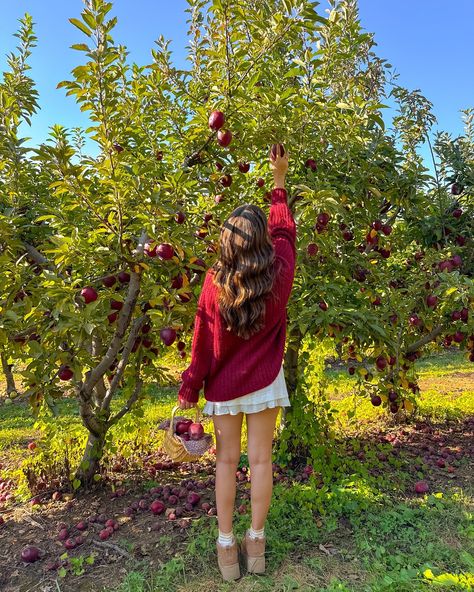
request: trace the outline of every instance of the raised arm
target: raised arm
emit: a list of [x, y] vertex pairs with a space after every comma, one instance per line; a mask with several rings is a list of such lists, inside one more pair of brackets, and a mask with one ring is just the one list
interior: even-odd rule
[[272, 239], [276, 255], [280, 257], [283, 261], [285, 268], [283, 272], [287, 278], [293, 280], [296, 258], [296, 225], [291, 211], [288, 205], [288, 199], [287, 192], [285, 188], [285, 181], [288, 168], [288, 154], [282, 145], [278, 144], [272, 146], [270, 153], [270, 165], [272, 169], [274, 178], [274, 188], [271, 194], [271, 203], [268, 224], [269, 233]]

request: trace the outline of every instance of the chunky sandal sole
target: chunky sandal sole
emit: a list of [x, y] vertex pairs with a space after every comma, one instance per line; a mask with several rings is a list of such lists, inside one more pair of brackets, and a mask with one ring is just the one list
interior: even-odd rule
[[265, 556], [251, 557], [253, 556], [244, 555], [245, 563], [246, 568], [249, 573], [261, 574], [265, 572]]
[[237, 562], [237, 564], [231, 566], [227, 566], [219, 567], [222, 577], [224, 581], [231, 581], [239, 579], [241, 576], [240, 570], [240, 566]]

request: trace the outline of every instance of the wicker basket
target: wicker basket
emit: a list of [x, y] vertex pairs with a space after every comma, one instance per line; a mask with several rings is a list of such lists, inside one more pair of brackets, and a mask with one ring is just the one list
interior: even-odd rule
[[[173, 461], [180, 462], [186, 462], [198, 460], [213, 444], [213, 438], [212, 434], [206, 433], [198, 440], [185, 440], [180, 436], [175, 433], [176, 423], [185, 418], [181, 416], [175, 417], [175, 413], [181, 407], [175, 406], [172, 411], [171, 420], [167, 420], [158, 426], [159, 429], [166, 429], [163, 444], [163, 448]], [[199, 422], [200, 418], [200, 411], [196, 405], [196, 416], [195, 423]]]

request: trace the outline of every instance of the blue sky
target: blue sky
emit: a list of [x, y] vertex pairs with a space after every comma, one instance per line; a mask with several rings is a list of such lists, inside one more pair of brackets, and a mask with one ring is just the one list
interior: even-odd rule
[[[359, 0], [361, 20], [365, 30], [375, 33], [377, 55], [387, 59], [400, 75], [397, 82], [411, 89], [418, 88], [434, 105], [434, 112], [439, 121], [435, 129], [450, 131], [455, 135], [461, 134], [463, 129], [460, 110], [474, 106], [474, 37], [472, 30], [474, 19], [474, 0]], [[59, 123], [67, 127], [86, 126], [86, 119], [71, 97], [66, 97], [64, 89], [56, 90], [58, 81], [70, 78], [70, 70], [78, 64], [82, 54], [68, 48], [71, 44], [83, 41], [82, 34], [68, 22], [68, 17], [78, 17], [83, 7], [82, 0], [0, 0], [0, 65], [3, 71], [5, 54], [14, 48], [17, 40], [12, 35], [17, 29], [17, 21], [26, 11], [33, 15], [38, 43], [30, 60], [40, 97], [41, 112], [34, 117], [31, 128], [26, 132], [35, 144], [45, 139], [52, 124]], [[113, 37], [128, 47], [129, 59], [141, 64], [148, 62], [155, 39], [161, 34], [173, 40], [172, 45], [177, 66], [184, 66], [187, 25], [185, 9], [188, 3], [184, 0], [133, 0], [115, 0], [113, 12], [120, 19]], [[426, 146], [422, 151], [429, 167], [428, 150]], [[327, 0], [321, 0], [320, 12], [328, 6]]]

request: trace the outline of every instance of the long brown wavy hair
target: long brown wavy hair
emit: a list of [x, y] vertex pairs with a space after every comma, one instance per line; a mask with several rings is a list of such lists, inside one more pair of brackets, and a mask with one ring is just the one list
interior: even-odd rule
[[233, 211], [223, 225], [221, 229], [217, 260], [212, 267], [214, 271], [214, 283], [218, 289], [218, 306], [228, 329], [246, 340], [264, 326], [265, 304], [266, 297], [271, 293], [275, 275], [279, 272], [275, 267], [275, 252], [268, 230], [266, 215], [260, 207], [252, 204], [244, 204]]

